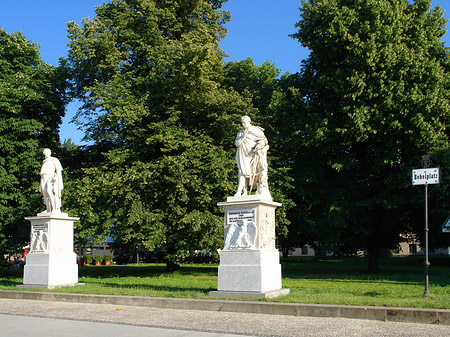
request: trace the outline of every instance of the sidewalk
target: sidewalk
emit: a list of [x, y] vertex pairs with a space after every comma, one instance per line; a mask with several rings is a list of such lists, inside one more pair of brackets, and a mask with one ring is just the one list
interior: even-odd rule
[[337, 337], [346, 336], [421, 337], [425, 336], [442, 337], [450, 337], [450, 326], [444, 326], [428, 324], [388, 322], [369, 320], [322, 317], [302, 317], [287, 315], [274, 315], [240, 312], [208, 311], [122, 305], [12, 299], [0, 298], [0, 336], [15, 336], [46, 337], [51, 336], [66, 337], [85, 336], [108, 337], [141, 336], [176, 337], [232, 337], [237, 335], [250, 336], [288, 336]]
[[18, 291], [0, 290], [0, 298], [82, 303], [119, 305], [161, 308], [168, 309], [175, 309], [209, 311], [236, 312], [293, 316], [345, 318], [395, 322], [435, 324], [450, 326], [450, 310], [444, 309], [405, 308], [362, 306], [328, 305], [250, 301], [241, 301], [214, 299], [196, 299], [129, 296], [97, 295], [48, 292]]
[[80, 321], [63, 319], [59, 319], [0, 314], [0, 337], [22, 336], [39, 337], [47, 337], [51, 336], [60, 337], [78, 337], [82, 336], [109, 337], [155, 336], [162, 337], [238, 337], [243, 335], [226, 334], [181, 330], [142, 326], [125, 325], [121, 325], [114, 323], [102, 323], [87, 321]]

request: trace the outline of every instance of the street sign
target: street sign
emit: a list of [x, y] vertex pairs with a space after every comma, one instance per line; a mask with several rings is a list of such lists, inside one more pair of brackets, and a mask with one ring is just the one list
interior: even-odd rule
[[412, 172], [412, 185], [424, 185], [439, 184], [440, 182], [440, 169], [438, 168], [425, 168], [423, 169], [413, 169]]
[[450, 233], [450, 217], [448, 217], [446, 221], [445, 221], [443, 226], [442, 228], [442, 232], [445, 233]]

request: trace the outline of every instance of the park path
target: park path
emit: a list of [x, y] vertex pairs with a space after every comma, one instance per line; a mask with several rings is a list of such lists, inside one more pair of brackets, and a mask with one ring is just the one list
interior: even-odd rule
[[[28, 330], [26, 335], [31, 337], [50, 336], [66, 337], [79, 336], [115, 337], [120, 336], [204, 336], [230, 336], [234, 335], [255, 336], [395, 336], [419, 336], [450, 337], [450, 326], [443, 326], [428, 324], [387, 322], [369, 320], [322, 317], [306, 317], [245, 313], [172, 309], [164, 309], [152, 307], [122, 306], [107, 304], [74, 303], [0, 298], [0, 336], [17, 336]], [[38, 331], [52, 325], [60, 327], [57, 334], [48, 334], [48, 331]], [[77, 329], [71, 328], [74, 321], [83, 322], [76, 325]], [[93, 333], [97, 331], [104, 331], [104, 334]], [[5, 325], [6, 321], [11, 323]]]

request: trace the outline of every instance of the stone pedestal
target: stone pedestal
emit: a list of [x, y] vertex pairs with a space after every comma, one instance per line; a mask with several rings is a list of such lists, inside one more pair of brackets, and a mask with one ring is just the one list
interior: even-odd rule
[[23, 287], [55, 288], [61, 286], [72, 286], [78, 284], [78, 266], [76, 262], [76, 254], [74, 253], [73, 230], [73, 222], [80, 218], [69, 217], [67, 213], [51, 213], [43, 212], [34, 217], [28, 217], [24, 219], [31, 221], [30, 251], [26, 258], [26, 263], [24, 267]]
[[281, 266], [279, 262], [279, 253], [275, 246], [275, 209], [282, 204], [269, 200], [265, 200], [256, 195], [249, 196], [228, 197], [226, 202], [217, 204], [225, 208], [225, 239], [224, 248], [220, 253], [220, 264], [218, 270], [218, 290], [210, 292], [210, 296], [221, 297], [275, 297], [288, 294], [290, 289], [282, 289], [281, 278]]

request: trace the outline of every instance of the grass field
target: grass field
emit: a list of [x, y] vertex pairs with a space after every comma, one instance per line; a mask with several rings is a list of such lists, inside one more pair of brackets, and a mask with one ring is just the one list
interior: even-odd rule
[[[282, 260], [283, 287], [291, 290], [290, 295], [266, 301], [306, 303], [357, 305], [401, 307], [444, 308], [450, 309], [450, 257], [430, 257], [430, 296], [423, 296], [424, 286], [423, 257], [393, 257], [380, 260], [380, 272], [376, 274], [367, 273], [367, 258], [293, 259]], [[173, 273], [166, 273], [164, 264], [140, 264], [123, 266], [89, 266], [79, 268], [79, 282], [84, 282], [84, 286], [58, 288], [52, 291], [76, 293], [191, 298], [209, 298], [208, 292], [217, 288], [217, 265], [184, 264], [180, 271]], [[22, 284], [22, 270], [0, 269], [0, 289], [16, 290], [16, 285]]]

